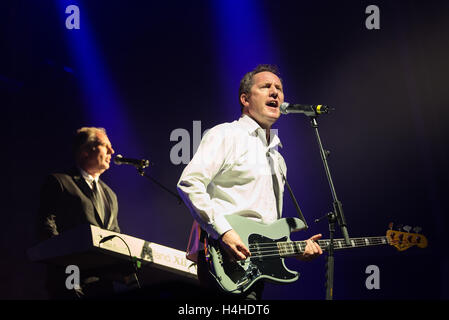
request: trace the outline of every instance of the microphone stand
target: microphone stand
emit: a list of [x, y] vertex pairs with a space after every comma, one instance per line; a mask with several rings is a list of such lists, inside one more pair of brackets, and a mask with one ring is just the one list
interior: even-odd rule
[[327, 157], [331, 153], [323, 148], [318, 129], [318, 124], [316, 120], [317, 115], [310, 116], [312, 128], [314, 129], [318, 144], [320, 153], [330, 188], [333, 199], [333, 211], [324, 216], [314, 221], [317, 223], [327, 216], [328, 219], [330, 236], [329, 240], [328, 254], [326, 264], [326, 300], [332, 300], [333, 298], [334, 261], [334, 244], [335, 222], [337, 221], [341, 229], [346, 245], [350, 246], [349, 236], [341, 202], [338, 200], [327, 161]]
[[137, 170], [140, 175], [147, 178], [166, 191], [173, 196], [177, 198], [178, 202], [178, 204], [182, 204], [183, 202], [180, 196], [175, 193], [169, 189], [152, 177], [147, 174], [146, 174], [144, 170], [146, 166], [144, 165], [135, 165], [135, 166]]

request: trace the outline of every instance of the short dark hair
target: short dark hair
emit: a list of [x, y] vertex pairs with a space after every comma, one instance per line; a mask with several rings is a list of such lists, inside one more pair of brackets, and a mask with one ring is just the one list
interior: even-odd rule
[[280, 74], [277, 66], [268, 64], [260, 64], [253, 70], [245, 74], [243, 78], [242, 78], [240, 82], [238, 99], [241, 106], [241, 110], [243, 111], [243, 107], [244, 107], [240, 100], [241, 94], [245, 94], [249, 95], [250, 93], [251, 88], [253, 85], [253, 79], [254, 75], [258, 73], [267, 71], [272, 73], [279, 77], [279, 78], [282, 84], [282, 80], [280, 77]]

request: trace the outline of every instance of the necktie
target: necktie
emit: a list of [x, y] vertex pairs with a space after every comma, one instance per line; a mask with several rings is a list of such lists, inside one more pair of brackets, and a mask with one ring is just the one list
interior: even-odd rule
[[100, 193], [96, 182], [95, 179], [92, 184], [92, 188], [94, 205], [103, 223], [105, 223], [105, 215], [104, 204]]

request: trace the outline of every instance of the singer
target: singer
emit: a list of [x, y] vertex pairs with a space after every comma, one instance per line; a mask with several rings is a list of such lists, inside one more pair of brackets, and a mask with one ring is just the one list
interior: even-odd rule
[[[84, 127], [77, 130], [74, 138], [73, 149], [75, 161], [75, 166], [66, 171], [49, 175], [41, 190], [41, 197], [39, 211], [39, 231], [41, 240], [57, 235], [81, 224], [89, 224], [120, 233], [117, 216], [118, 212], [118, 203], [116, 194], [99, 178], [102, 173], [109, 169], [111, 158], [114, 151], [104, 128]], [[101, 279], [100, 274], [89, 274], [81, 269], [81, 290], [68, 290], [65, 286], [65, 280], [67, 276], [64, 269], [49, 266], [46, 287], [51, 299], [61, 299], [81, 297], [91, 297], [95, 294], [110, 294], [112, 289], [112, 283]]]
[[[208, 236], [219, 241], [229, 260], [245, 260], [251, 255], [239, 236], [224, 217], [226, 215], [238, 215], [269, 224], [280, 218], [282, 214], [284, 185], [286, 172], [286, 165], [284, 159], [277, 149], [282, 146], [279, 137], [270, 129], [280, 116], [280, 106], [284, 101], [283, 85], [276, 68], [269, 65], [259, 65], [252, 71], [247, 73], [241, 81], [238, 95], [242, 113], [239, 119], [231, 123], [223, 123], [209, 130], [202, 140], [194, 156], [183, 172], [178, 183], [178, 190], [190, 210], [195, 221], [191, 233], [188, 254], [188, 258], [198, 263], [198, 276], [201, 283], [218, 295], [220, 291], [215, 280], [208, 271], [208, 265], [205, 259], [204, 246], [198, 242]], [[315, 235], [308, 240], [302, 260], [310, 260], [322, 254], [322, 250], [314, 240], [320, 239], [321, 235]], [[261, 299], [264, 282], [260, 281], [238, 298], [243, 299]]]

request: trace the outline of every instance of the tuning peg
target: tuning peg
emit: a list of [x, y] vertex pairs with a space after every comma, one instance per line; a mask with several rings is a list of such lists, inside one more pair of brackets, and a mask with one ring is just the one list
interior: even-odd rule
[[404, 229], [408, 234], [412, 228], [411, 226], [407, 225], [403, 227], [403, 231]]
[[413, 231], [416, 233], [420, 233], [422, 229], [421, 227], [417, 226], [413, 228]]
[[390, 222], [388, 226], [388, 227], [391, 231], [393, 228], [393, 222]]

